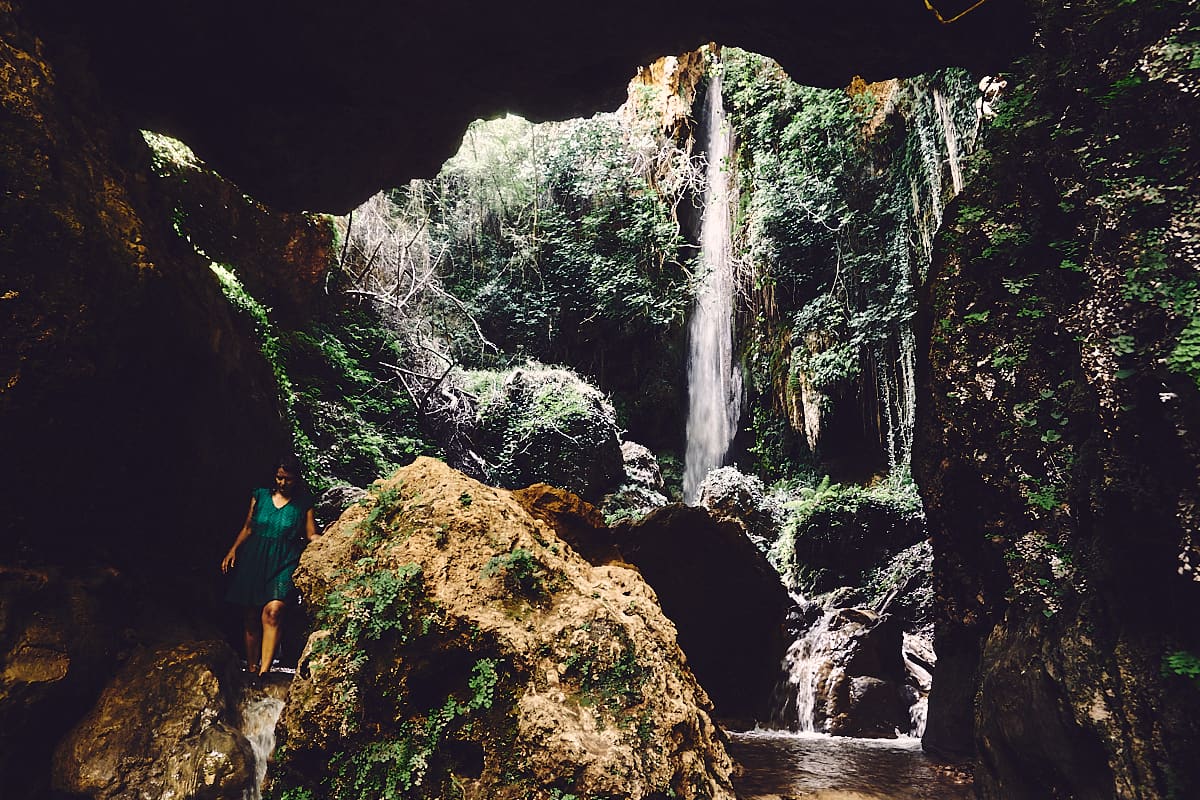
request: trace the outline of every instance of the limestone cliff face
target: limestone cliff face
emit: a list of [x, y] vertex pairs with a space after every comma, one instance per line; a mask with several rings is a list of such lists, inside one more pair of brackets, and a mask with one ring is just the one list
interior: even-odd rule
[[914, 466], [929, 512], [941, 622], [926, 748], [953, 752], [973, 740], [984, 760], [978, 783], [984, 798], [1157, 798], [1195, 796], [1200, 782], [1194, 758], [1200, 732], [1200, 690], [1171, 666], [1200, 653], [1196, 538], [1200, 455], [1200, 372], [1196, 362], [1198, 205], [1197, 11], [1186, 4], [1095, 2], [1067, 11], [1055, 4], [1038, 4], [1038, 47], [1009, 73], [1010, 91], [982, 132], [981, 174], [947, 213], [948, 225], [939, 238], [925, 334], [929, 355], [921, 380], [923, 404]]
[[732, 766], [710, 714], [710, 703], [684, 663], [671, 622], [660, 612], [655, 595], [634, 569], [618, 565], [592, 566], [561, 540], [546, 523], [532, 518], [509, 492], [485, 486], [433, 460], [422, 458], [374, 486], [367, 502], [349, 509], [328, 533], [305, 552], [296, 579], [319, 620], [290, 691], [282, 723], [285, 750], [272, 785], [308, 788], [318, 797], [343, 796], [347, 790], [379, 797], [403, 790], [408, 797], [549, 798], [568, 795], [625, 798], [733, 798], [729, 777]]

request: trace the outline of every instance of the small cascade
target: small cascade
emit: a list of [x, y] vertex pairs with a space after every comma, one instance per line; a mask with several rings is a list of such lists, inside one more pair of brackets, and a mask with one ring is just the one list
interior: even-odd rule
[[834, 617], [832, 612], [826, 611], [818, 621], [792, 643], [785, 656], [783, 666], [785, 678], [777, 695], [781, 702], [773, 715], [772, 724], [778, 727], [789, 727], [788, 720], [794, 718], [796, 730], [800, 732], [816, 732], [815, 713], [817, 709], [818, 683], [831, 677], [830, 651], [836, 644], [830, 636], [830, 625]]
[[700, 486], [709, 471], [722, 465], [735, 434], [740, 415], [741, 375], [733, 356], [733, 303], [735, 286], [731, 253], [730, 175], [727, 168], [731, 144], [731, 132], [725, 118], [719, 73], [713, 71], [706, 102], [707, 166], [704, 211], [701, 227], [701, 262], [705, 275], [689, 325], [689, 355], [688, 359], [689, 407], [686, 429], [687, 442], [683, 488], [685, 502], [693, 504], [697, 501]]
[[255, 759], [255, 786], [252, 791], [248, 790], [244, 793], [244, 800], [260, 800], [262, 787], [266, 776], [268, 762], [274, 751], [276, 742], [275, 728], [284, 706], [283, 699], [256, 692], [248, 692], [244, 698], [240, 710], [242, 724], [241, 731], [250, 743]]

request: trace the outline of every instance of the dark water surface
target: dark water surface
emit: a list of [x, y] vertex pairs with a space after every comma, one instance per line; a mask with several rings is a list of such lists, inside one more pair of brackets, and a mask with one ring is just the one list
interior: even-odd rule
[[752, 731], [743, 733], [730, 732], [730, 755], [745, 768], [742, 776], [733, 781], [740, 800], [955, 800], [971, 800], [973, 796], [970, 777], [959, 770], [935, 763], [925, 756], [917, 738], [891, 740], [832, 737], [820, 734], [767, 731]]

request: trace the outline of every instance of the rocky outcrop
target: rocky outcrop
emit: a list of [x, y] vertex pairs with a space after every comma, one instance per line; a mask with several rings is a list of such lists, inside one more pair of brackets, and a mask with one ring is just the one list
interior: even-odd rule
[[485, 486], [435, 461], [422, 458], [373, 487], [369, 502], [351, 507], [326, 535], [306, 550], [296, 580], [319, 620], [291, 688], [281, 727], [285, 748], [272, 780], [273, 791], [306, 788], [321, 796], [338, 796], [347, 788], [374, 796], [548, 798], [568, 795], [655, 798], [670, 796], [732, 800], [729, 776], [732, 767], [709, 715], [707, 698], [685, 665], [672, 626], [659, 609], [652, 591], [634, 570], [618, 566], [593, 567], [565, 545], [548, 525], [529, 516], [509, 492]]
[[756, 544], [764, 549], [778, 537], [782, 509], [772, 502], [761, 479], [756, 476], [743, 474], [734, 467], [722, 467], [708, 473], [701, 484], [698, 502], [710, 512], [715, 519], [733, 522], [741, 526]]
[[938, 657], [924, 745], [936, 753], [980, 751], [984, 762], [976, 783], [983, 798], [1114, 797], [1145, 799], [1199, 795], [1200, 693], [1178, 666], [1200, 652], [1200, 632], [1193, 611], [1200, 603], [1200, 583], [1195, 576], [1200, 476], [1200, 370], [1196, 368], [1198, 164], [1195, 49], [1196, 9], [1188, 4], [1164, 3], [1141, 7], [1106, 1], [1068, 10], [1060, 4], [1035, 3], [1041, 47], [1009, 72], [1009, 91], [981, 131], [980, 173], [950, 208], [940, 237], [924, 332], [929, 354], [919, 379], [923, 396], [914, 468], [929, 510], [934, 551]]
[[129, 659], [92, 709], [61, 744], [55, 754], [53, 786], [57, 791], [104, 800], [156, 797], [183, 800], [225, 800], [254, 788], [254, 755], [248, 742], [237, 728], [238, 720], [233, 700], [240, 687], [235, 676], [240, 665], [232, 650], [221, 642], [198, 642], [142, 651]]
[[617, 490], [605, 496], [600, 508], [609, 523], [640, 518], [654, 509], [667, 505], [669, 501], [663, 492], [665, 488], [660, 466], [654, 454], [646, 447], [635, 442], [626, 441], [621, 443], [621, 450], [624, 466], [624, 479]]

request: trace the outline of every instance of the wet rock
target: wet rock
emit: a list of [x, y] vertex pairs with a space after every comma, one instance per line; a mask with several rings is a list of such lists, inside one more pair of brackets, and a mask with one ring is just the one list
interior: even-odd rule
[[618, 548], [627, 562], [634, 564], [654, 589], [666, 614], [679, 629], [679, 640], [691, 666], [723, 718], [750, 725], [767, 717], [769, 701], [786, 645], [785, 619], [792, 602], [771, 566], [738, 524], [715, 520], [704, 508], [672, 506], [655, 511], [636, 523], [618, 525], [615, 530]]
[[483, 485], [431, 459], [421, 458], [372, 488], [372, 503], [352, 506], [326, 535], [305, 550], [295, 581], [317, 610], [320, 628], [310, 640], [289, 695], [279, 732], [287, 747], [272, 783], [276, 791], [311, 788], [334, 794], [351, 789], [377, 796], [403, 792], [437, 796], [451, 791], [503, 800], [580, 796], [733, 798], [729, 777], [732, 767], [711, 717], [709, 701], [692, 676], [652, 590], [634, 570], [616, 565], [592, 566], [562, 542], [548, 524], [530, 516], [510, 492]]
[[102, 694], [94, 707], [60, 744], [55, 754], [52, 783], [57, 791], [86, 795], [97, 800], [151, 797], [174, 798], [179, 800], [240, 797], [242, 792], [253, 787], [253, 754], [247, 741], [236, 728], [236, 712], [231, 702], [238, 680], [238, 660], [227, 644], [209, 641], [144, 650], [130, 658]]
[[784, 663], [787, 671], [785, 690], [776, 724], [839, 735], [892, 738], [899, 732], [906, 733], [912, 728], [908, 708], [913, 700], [905, 685], [907, 675], [902, 656], [903, 633], [898, 621], [865, 608], [841, 608], [828, 611], [806, 634], [791, 645]]
[[700, 487], [698, 504], [708, 509], [716, 519], [732, 521], [742, 526], [755, 544], [764, 549], [778, 537], [782, 510], [772, 502], [761, 479], [756, 476], [743, 474], [735, 467], [722, 467], [708, 473]]

